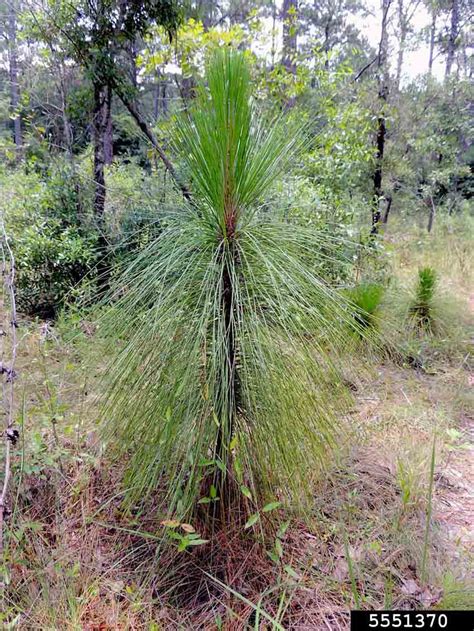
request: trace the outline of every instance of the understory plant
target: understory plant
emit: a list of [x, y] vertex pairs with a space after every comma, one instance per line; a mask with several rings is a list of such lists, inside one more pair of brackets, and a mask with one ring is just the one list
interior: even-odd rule
[[415, 295], [409, 310], [409, 314], [417, 330], [429, 332], [433, 332], [434, 324], [434, 300], [437, 281], [437, 276], [435, 270], [431, 267], [419, 268], [417, 283], [415, 289]]
[[226, 516], [237, 500], [251, 512], [268, 500], [290, 501], [294, 507], [307, 505], [314, 478], [331, 457], [330, 447], [342, 431], [341, 411], [347, 394], [339, 377], [339, 353], [352, 318], [347, 302], [312, 272], [307, 260], [328, 257], [328, 241], [311, 228], [286, 223], [265, 204], [266, 196], [304, 144], [304, 133], [279, 119], [265, 126], [251, 97], [249, 73], [244, 54], [227, 51], [216, 54], [207, 69], [206, 85], [200, 88], [192, 110], [178, 124], [176, 144], [191, 182], [192, 201], [167, 217], [160, 234], [123, 270], [100, 326], [113, 357], [107, 372], [107, 395], [104, 413], [106, 433], [119, 455], [128, 457], [127, 490], [133, 502], [150, 496], [159, 486], [167, 515], [177, 520], [189, 515], [197, 504], [209, 504], [215, 515]]
[[355, 329], [357, 331], [375, 328], [377, 325], [378, 316], [384, 292], [384, 287], [376, 283], [362, 283], [350, 289], [347, 293], [352, 306]]

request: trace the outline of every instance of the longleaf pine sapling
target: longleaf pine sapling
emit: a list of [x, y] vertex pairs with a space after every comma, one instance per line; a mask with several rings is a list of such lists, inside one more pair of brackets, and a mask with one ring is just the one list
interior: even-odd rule
[[265, 126], [252, 98], [248, 65], [244, 54], [227, 50], [216, 53], [207, 67], [206, 84], [200, 87], [191, 112], [183, 116], [177, 128], [176, 146], [190, 179], [193, 200], [167, 217], [162, 233], [126, 267], [115, 288], [101, 326], [109, 342], [113, 359], [107, 372], [106, 431], [121, 456], [128, 455], [127, 489], [133, 501], [148, 497], [160, 486], [169, 518], [185, 519], [198, 503], [212, 505], [224, 517], [244, 487], [258, 508], [275, 499], [304, 507], [311, 496], [311, 482], [330, 457], [328, 450], [340, 430], [339, 410], [345, 394], [339, 375], [337, 355], [353, 319], [344, 299], [313, 272], [310, 264], [329, 243], [311, 228], [288, 224], [265, 204], [266, 196], [305, 144], [305, 134], [281, 118]]

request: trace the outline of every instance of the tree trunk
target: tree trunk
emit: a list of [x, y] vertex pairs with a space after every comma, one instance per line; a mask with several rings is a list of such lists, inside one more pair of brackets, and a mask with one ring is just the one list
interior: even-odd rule
[[97, 225], [101, 231], [104, 228], [106, 191], [105, 186], [105, 138], [107, 126], [107, 109], [106, 105], [108, 88], [96, 82], [93, 87], [93, 96], [94, 100], [93, 111], [93, 131], [94, 153], [94, 181], [95, 185], [94, 200], [94, 213]]
[[105, 90], [103, 107], [104, 131], [104, 160], [106, 165], [110, 165], [113, 160], [113, 132], [112, 109], [112, 90], [110, 86], [106, 86]]
[[99, 290], [103, 292], [108, 288], [109, 277], [108, 252], [108, 244], [106, 236], [105, 207], [106, 196], [105, 175], [105, 165], [106, 161], [105, 152], [105, 139], [107, 126], [106, 107], [108, 88], [100, 83], [94, 83], [93, 88], [93, 133], [94, 155], [94, 200], [93, 205], [95, 222], [98, 233], [98, 238], [97, 243], [99, 255], [99, 260], [97, 265], [98, 285]]
[[141, 131], [151, 142], [172, 178], [187, 200], [191, 200], [191, 195], [189, 189], [186, 187], [178, 176], [170, 160], [169, 160], [154, 133], [137, 107], [128, 97], [119, 84], [114, 83], [113, 88], [115, 92], [136, 122]]
[[396, 88], [398, 92], [400, 86], [404, 56], [407, 33], [408, 27], [406, 15], [404, 11], [403, 0], [399, 0], [398, 5], [398, 11], [399, 33], [400, 36], [398, 54], [397, 59], [396, 82]]
[[432, 10], [433, 11], [430, 29], [430, 36], [429, 55], [428, 72], [431, 77], [434, 58], [434, 54], [436, 37], [436, 20], [437, 18], [434, 6]]
[[383, 225], [388, 223], [388, 219], [392, 204], [393, 199], [391, 194], [387, 197], [387, 202], [385, 210], [382, 221]]
[[20, 99], [20, 92], [18, 74], [17, 42], [16, 35], [17, 31], [16, 26], [16, 9], [15, 0], [10, 0], [7, 7], [8, 13], [8, 34], [9, 66], [10, 97], [13, 122], [13, 136], [16, 149], [16, 154], [17, 160], [21, 159], [23, 142], [22, 137], [21, 120], [19, 111]]
[[153, 87], [153, 121], [158, 122], [160, 114], [160, 100], [161, 84], [160, 77], [159, 73], [156, 73], [156, 78]]
[[435, 208], [434, 201], [432, 195], [430, 195], [430, 198], [429, 217], [428, 219], [427, 230], [429, 234], [432, 230], [435, 214]]
[[325, 69], [327, 72], [329, 69], [329, 54], [330, 46], [329, 42], [330, 34], [330, 21], [329, 19], [327, 23], [326, 21], [324, 32], [325, 32], [325, 38], [323, 48], [325, 55], [325, 59], [324, 63]]
[[[296, 66], [297, 40], [297, 24], [298, 4], [297, 0], [283, 0], [283, 6], [281, 15], [283, 23], [283, 52], [282, 63], [287, 72], [292, 75], [296, 76], [297, 67]], [[291, 108], [295, 102], [295, 97], [291, 96], [287, 99], [286, 106]]]
[[[234, 321], [235, 295], [232, 278], [232, 272], [229, 268], [231, 261], [227, 261], [224, 265], [222, 280], [221, 306], [223, 318], [225, 337], [223, 353], [226, 361], [225, 370], [222, 374], [222, 383], [219, 384], [218, 405], [216, 406], [218, 410], [220, 423], [217, 435], [216, 446], [216, 457], [222, 462], [229, 461], [229, 444], [235, 430], [235, 419], [240, 401], [240, 385], [237, 367], [237, 352], [235, 340], [235, 325]], [[216, 472], [216, 485], [219, 495], [223, 501], [229, 500], [229, 476], [224, 474], [219, 467]], [[235, 248], [231, 240], [228, 252], [223, 249], [223, 257], [235, 258]]]
[[191, 101], [194, 99], [196, 90], [196, 83], [194, 77], [191, 75], [182, 78], [180, 86], [180, 91], [186, 110], [189, 106]]
[[379, 113], [377, 119], [376, 148], [376, 164], [373, 176], [374, 189], [372, 207], [372, 220], [371, 235], [375, 236], [377, 234], [382, 215], [381, 210], [381, 206], [383, 199], [383, 190], [382, 186], [383, 176], [383, 162], [386, 132], [386, 119], [385, 110], [388, 94], [387, 48], [388, 30], [387, 32], [388, 14], [390, 8], [391, 0], [383, 0], [382, 11], [382, 19], [381, 32], [377, 62], [378, 82], [378, 91]]
[[277, 13], [276, 0], [273, 0], [272, 5], [272, 27], [271, 50], [271, 69], [273, 70], [275, 66], [276, 44], [276, 27]]
[[[379, 224], [381, 219], [381, 206], [383, 199], [383, 190], [382, 186], [383, 174], [383, 164], [386, 130], [385, 112], [382, 110], [378, 117], [376, 141], [376, 166], [373, 177], [374, 186], [374, 190], [372, 214], [372, 223], [371, 234], [374, 235], [378, 233]], [[379, 92], [379, 99], [386, 103], [386, 92]]]
[[447, 56], [445, 77], [447, 78], [451, 73], [455, 55], [456, 49], [456, 41], [458, 36], [459, 22], [459, 5], [458, 0], [452, 0], [451, 11], [451, 19], [450, 30], [449, 34]]
[[64, 68], [60, 60], [56, 65], [59, 77], [59, 87], [61, 103], [61, 111], [63, 126], [64, 145], [69, 158], [72, 159], [73, 153], [73, 134], [72, 129], [67, 112], [67, 101], [66, 96], [67, 92], [66, 88], [66, 84], [64, 76]]
[[162, 79], [161, 90], [161, 108], [163, 115], [167, 116], [168, 112], [168, 85], [166, 79]]

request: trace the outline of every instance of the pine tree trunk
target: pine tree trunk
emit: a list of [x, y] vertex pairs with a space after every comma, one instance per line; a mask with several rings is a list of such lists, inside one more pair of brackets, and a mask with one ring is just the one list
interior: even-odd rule
[[388, 94], [387, 48], [388, 30], [387, 32], [388, 16], [391, 0], [383, 0], [381, 34], [377, 61], [378, 83], [378, 91], [379, 113], [377, 119], [376, 148], [376, 164], [373, 176], [373, 185], [372, 220], [371, 235], [374, 236], [378, 233], [379, 226], [382, 216], [381, 209], [381, 205], [383, 201], [383, 190], [382, 186], [383, 178], [383, 163], [386, 133], [386, 119], [385, 110]]
[[459, 24], [459, 5], [458, 0], [452, 0], [451, 11], [451, 19], [450, 30], [449, 34], [447, 56], [445, 78], [449, 77], [451, 73], [454, 61], [456, 49], [456, 42], [458, 34]]
[[10, 0], [8, 4], [8, 35], [9, 57], [9, 71], [10, 93], [10, 98], [13, 121], [13, 136], [16, 149], [16, 154], [17, 160], [21, 159], [23, 142], [22, 138], [21, 119], [18, 111], [20, 103], [20, 92], [18, 74], [17, 39], [16, 36], [17, 31], [16, 24], [16, 9], [15, 0]]
[[113, 132], [112, 109], [112, 90], [110, 86], [106, 86], [105, 90], [102, 116], [104, 120], [104, 160], [106, 165], [110, 165], [113, 160]]

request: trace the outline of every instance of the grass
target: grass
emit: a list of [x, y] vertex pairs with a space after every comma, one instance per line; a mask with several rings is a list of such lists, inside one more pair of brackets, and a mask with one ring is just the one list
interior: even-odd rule
[[[87, 402], [94, 397], [102, 367], [100, 337], [80, 313], [52, 330], [35, 321], [21, 321], [17, 413], [24, 413], [24, 445], [16, 455], [13, 515], [9, 521], [8, 564], [10, 575], [2, 623], [15, 621], [18, 629], [75, 629], [105, 625], [123, 629], [196, 628], [258, 628], [258, 624], [284, 628], [348, 628], [348, 608], [472, 608], [472, 591], [467, 578], [472, 567], [464, 523], [469, 519], [468, 490], [459, 485], [472, 483], [467, 476], [471, 401], [468, 391], [466, 280], [459, 263], [449, 263], [442, 239], [460, 241], [450, 254], [458, 260], [464, 250], [462, 234], [435, 234], [419, 249], [416, 235], [404, 238], [392, 255], [398, 283], [408, 282], [422, 265], [433, 265], [439, 272], [440, 283], [456, 295], [459, 305], [456, 326], [458, 345], [453, 349], [448, 339], [427, 336], [422, 342], [427, 370], [383, 358], [369, 374], [359, 375], [358, 365], [364, 357], [354, 357], [347, 375], [355, 389], [350, 421], [354, 433], [335, 450], [326, 476], [312, 482], [313, 506], [309, 520], [302, 521], [292, 507], [273, 511], [275, 522], [262, 545], [251, 528], [221, 531], [212, 555], [206, 545], [177, 554], [174, 548], [156, 559], [156, 541], [162, 537], [160, 487], [144, 506], [124, 510], [122, 498], [123, 463], [109, 461], [96, 432], [94, 407]], [[99, 356], [95, 364], [83, 364], [84, 350], [95, 345]], [[434, 433], [437, 447], [436, 462], [431, 458]]]

